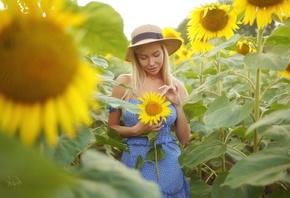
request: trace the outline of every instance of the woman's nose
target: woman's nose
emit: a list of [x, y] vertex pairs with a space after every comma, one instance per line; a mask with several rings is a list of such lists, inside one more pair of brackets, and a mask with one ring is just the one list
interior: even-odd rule
[[149, 60], [149, 65], [154, 65], [155, 63], [154, 57], [150, 57]]

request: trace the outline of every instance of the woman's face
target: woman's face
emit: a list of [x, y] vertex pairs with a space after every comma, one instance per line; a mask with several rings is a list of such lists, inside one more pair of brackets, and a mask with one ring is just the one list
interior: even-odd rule
[[154, 75], [158, 74], [161, 69], [163, 65], [164, 54], [160, 43], [151, 43], [144, 45], [144, 46], [137, 55], [138, 60], [141, 66], [145, 72], [149, 74]]

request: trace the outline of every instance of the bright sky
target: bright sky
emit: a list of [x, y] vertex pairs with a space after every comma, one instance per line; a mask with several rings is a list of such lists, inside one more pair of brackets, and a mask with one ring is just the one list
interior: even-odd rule
[[[124, 23], [124, 32], [127, 37], [130, 38], [131, 33], [134, 29], [140, 25], [147, 24], [147, 23], [154, 24], [162, 28], [168, 27], [177, 28], [180, 23], [188, 16], [191, 10], [207, 3], [217, 2], [217, 0], [162, 0], [102, 0], [98, 0], [98, 2], [102, 2], [110, 5], [120, 14], [123, 19]], [[82, 6], [86, 4], [92, 0], [78, 0], [78, 4]]]

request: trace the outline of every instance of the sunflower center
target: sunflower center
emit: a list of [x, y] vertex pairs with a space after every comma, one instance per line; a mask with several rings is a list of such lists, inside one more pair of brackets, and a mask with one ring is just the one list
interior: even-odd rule
[[270, 7], [273, 6], [278, 5], [284, 1], [285, 0], [247, 0], [249, 3], [260, 8]]
[[204, 12], [202, 12], [200, 13], [201, 17], [201, 25], [207, 30], [213, 32], [218, 32], [218, 31], [223, 29], [227, 24], [228, 20], [228, 16], [225, 11], [218, 9], [211, 9], [213, 10], [208, 10], [208, 11], [204, 17]]
[[72, 40], [63, 30], [47, 20], [34, 20], [25, 18], [27, 19], [16, 19], [2, 30], [0, 33], [0, 60], [1, 64], [0, 71], [0, 92], [12, 100], [30, 103], [37, 101], [43, 101], [49, 97], [53, 97], [63, 92], [71, 81], [78, 66], [78, 54], [77, 49]]
[[240, 45], [238, 45], [236, 49], [237, 53], [245, 55], [250, 52], [250, 48], [249, 44], [243, 43]]
[[146, 113], [150, 116], [154, 116], [162, 112], [162, 106], [158, 103], [154, 101], [150, 101], [146, 106], [146, 110], [145, 108]]

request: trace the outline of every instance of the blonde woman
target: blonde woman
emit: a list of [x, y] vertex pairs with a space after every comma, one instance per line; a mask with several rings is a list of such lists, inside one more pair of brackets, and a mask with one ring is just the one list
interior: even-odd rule
[[[143, 123], [138, 120], [138, 115], [119, 109], [108, 107], [110, 112], [108, 121], [108, 125], [119, 133], [125, 140], [130, 152], [124, 152], [121, 161], [130, 168], [135, 168], [138, 156], [141, 156], [146, 161], [146, 155], [150, 147], [148, 147], [148, 139], [142, 135], [146, 134], [152, 131], [158, 131], [156, 143], [161, 145], [166, 155], [164, 159], [158, 161], [160, 178], [156, 177], [157, 172], [154, 163], [149, 162], [145, 162], [140, 170], [143, 177], [148, 180], [156, 182], [159, 186], [163, 198], [175, 197], [178, 198], [189, 198], [189, 184], [178, 162], [180, 151], [177, 141], [184, 145], [189, 141], [190, 132], [190, 128], [185, 116], [182, 105], [186, 97], [186, 91], [182, 83], [175, 78], [170, 72], [169, 55], [173, 54], [180, 47], [182, 43], [179, 39], [173, 38], [164, 38], [161, 29], [154, 25], [147, 24], [136, 28], [132, 33], [131, 44], [128, 49], [126, 60], [132, 63], [132, 67], [131, 74], [123, 74], [118, 77], [116, 81], [133, 88], [129, 90], [122, 86], [117, 85], [113, 87], [112, 96], [121, 99], [126, 100], [134, 104], [139, 104], [142, 102], [137, 97], [142, 97], [144, 93], [152, 92], [159, 93], [165, 96], [170, 103], [169, 107], [171, 111], [171, 115], [167, 117], [166, 122], [164, 120], [152, 125]], [[125, 125], [120, 125], [121, 118], [123, 118]], [[174, 129], [177, 139], [170, 131]]]

